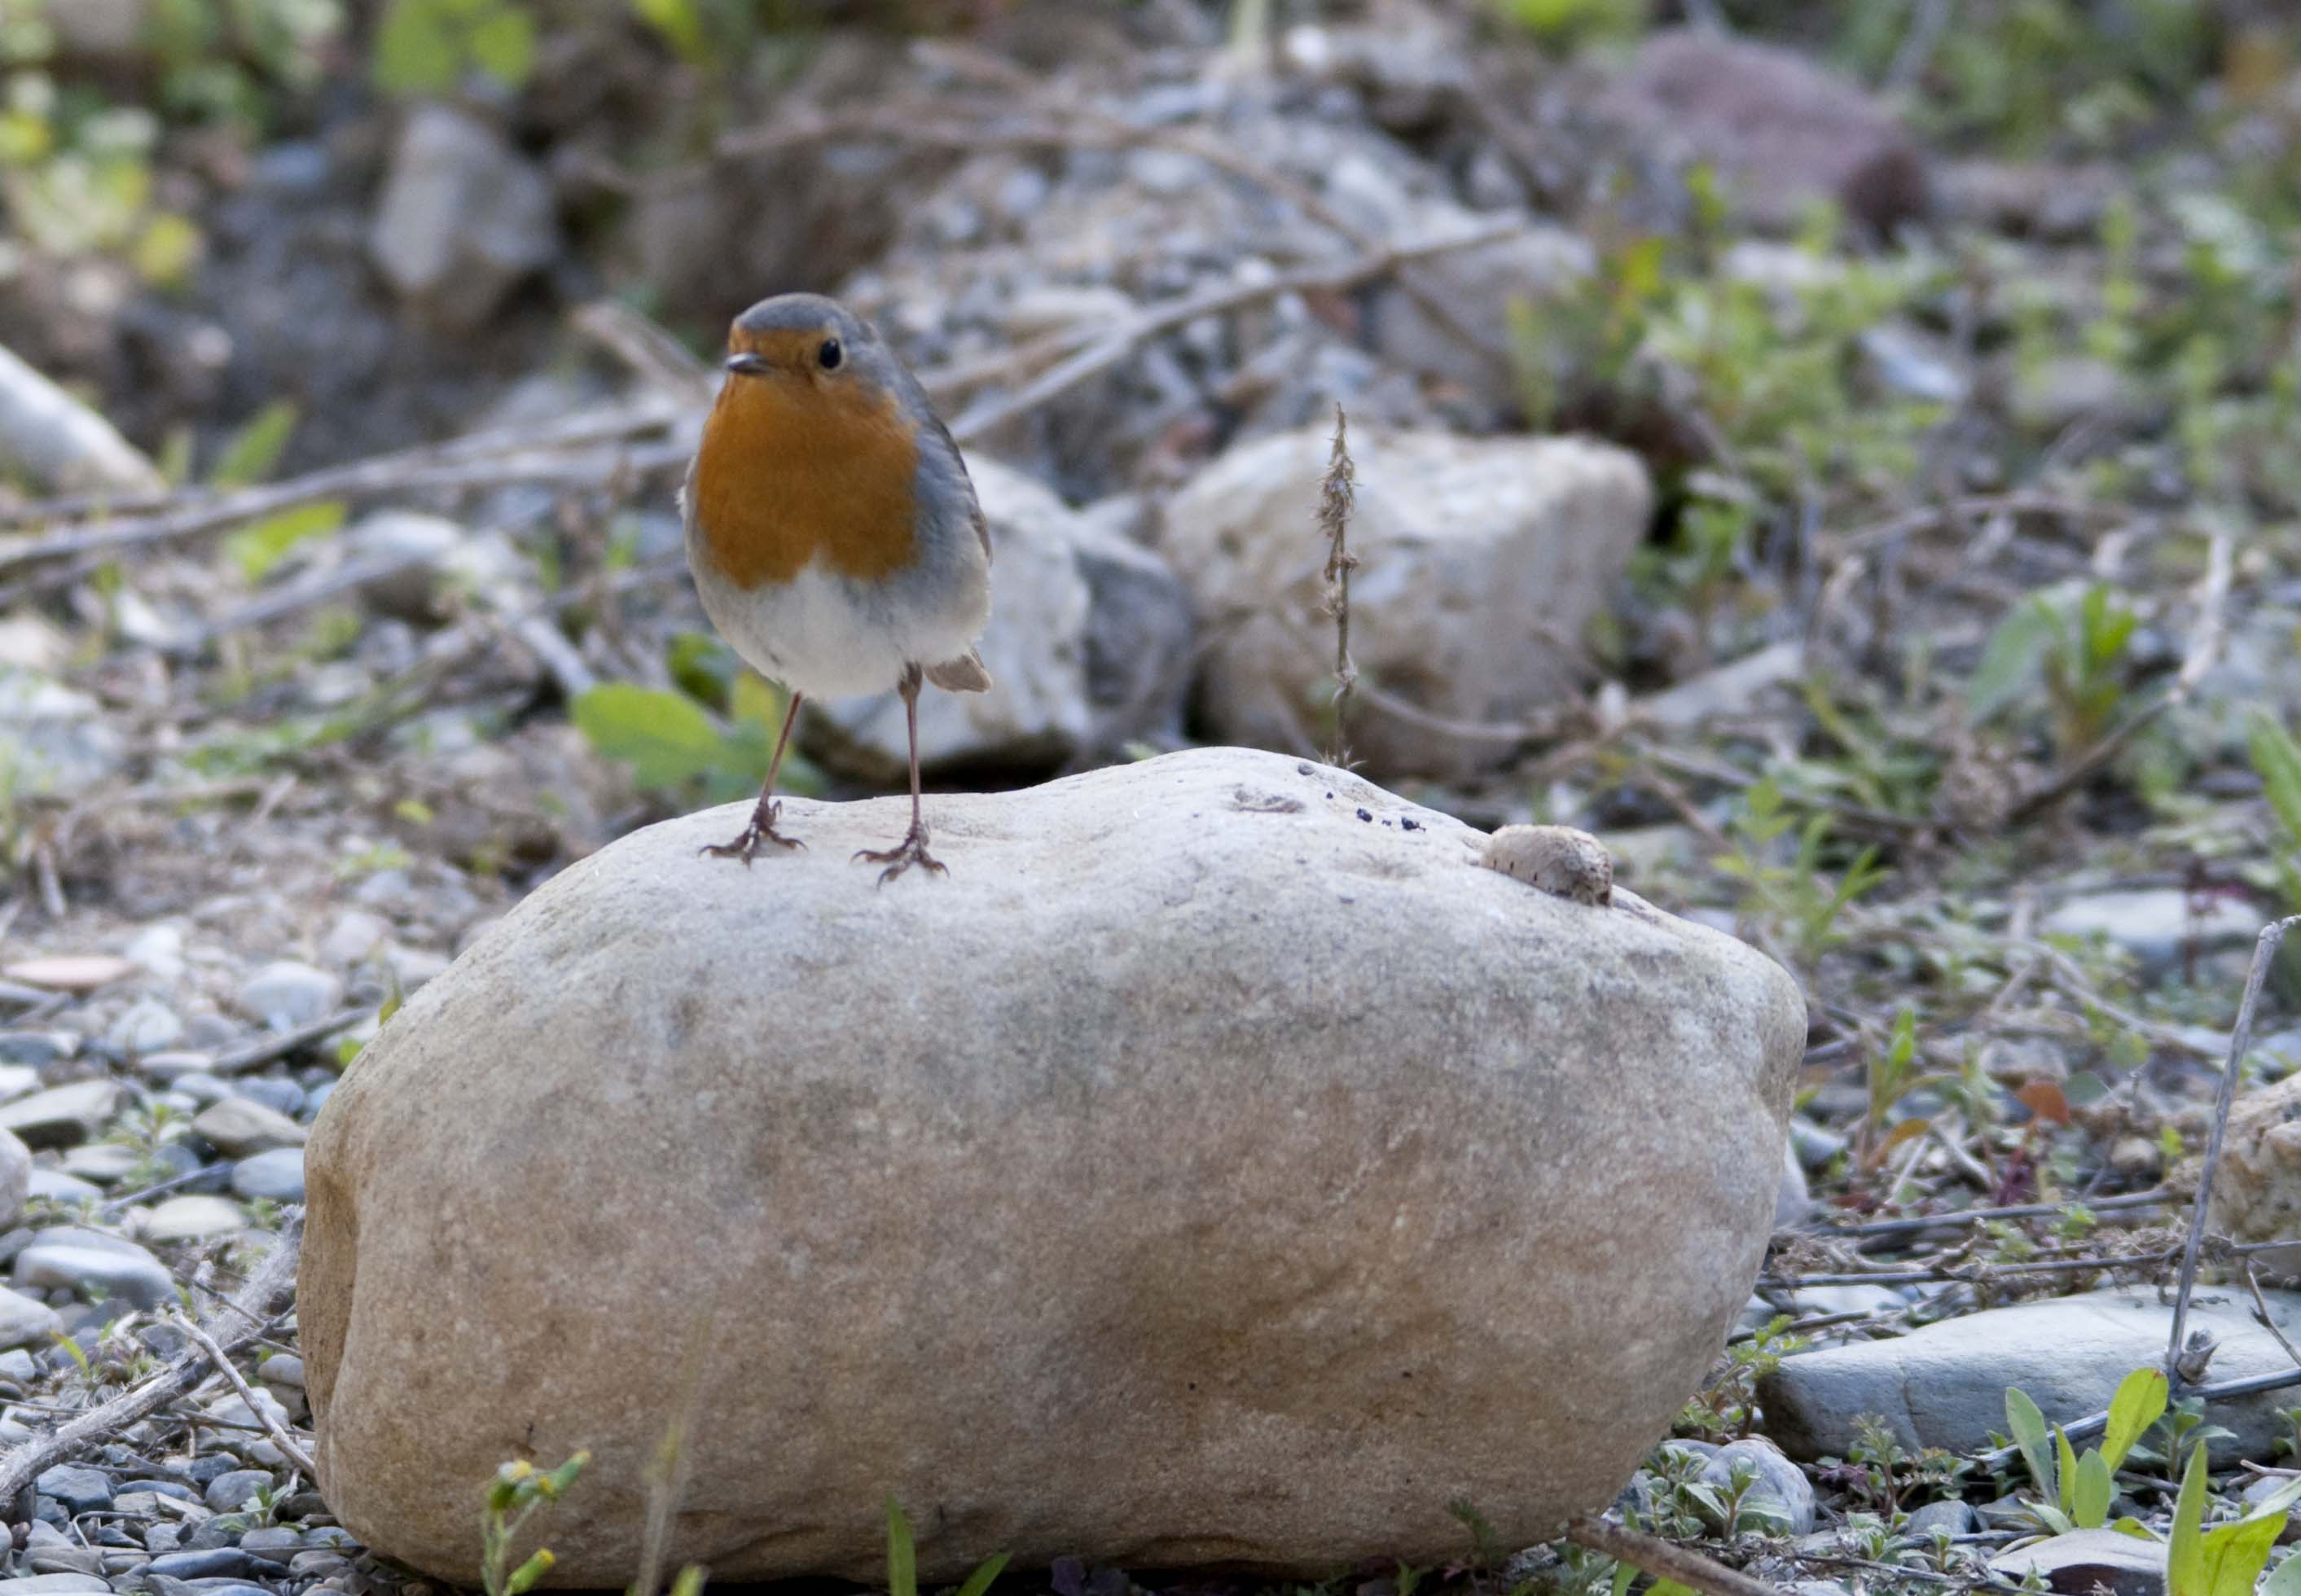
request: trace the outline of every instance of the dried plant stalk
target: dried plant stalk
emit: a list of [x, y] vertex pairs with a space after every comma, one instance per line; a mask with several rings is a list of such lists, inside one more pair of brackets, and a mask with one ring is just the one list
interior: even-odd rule
[[1326, 613], [1335, 621], [1336, 632], [1333, 723], [1327, 754], [1328, 763], [1347, 769], [1350, 756], [1347, 737], [1347, 714], [1358, 675], [1350, 653], [1349, 574], [1360, 562], [1347, 548], [1347, 528], [1354, 504], [1355, 467], [1347, 447], [1347, 414], [1336, 405], [1336, 423], [1327, 471], [1323, 480], [1318, 521], [1322, 534], [1329, 544], [1329, 556], [1324, 572]]

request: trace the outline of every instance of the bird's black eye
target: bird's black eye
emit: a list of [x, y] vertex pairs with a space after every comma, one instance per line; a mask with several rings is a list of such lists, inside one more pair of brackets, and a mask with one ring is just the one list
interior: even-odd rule
[[822, 343], [817, 353], [819, 365], [825, 370], [836, 370], [843, 362], [843, 348], [838, 338], [828, 338]]

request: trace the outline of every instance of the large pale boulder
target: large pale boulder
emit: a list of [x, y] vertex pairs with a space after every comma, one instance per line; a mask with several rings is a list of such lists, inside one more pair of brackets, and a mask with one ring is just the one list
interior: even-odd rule
[[480, 1492], [502, 1460], [596, 1456], [547, 1533], [565, 1585], [619, 1586], [632, 1577], [657, 1445], [687, 1416], [674, 1558], [732, 1580], [883, 1569], [884, 1497], [909, 1510], [924, 1578], [951, 1579], [988, 1554], [1331, 1573], [1376, 1553], [1427, 1564], [1461, 1550], [1448, 1502], [1467, 1498], [1515, 1545], [1610, 1500], [1701, 1379], [1750, 1289], [1769, 1233], [1804, 1010], [1793, 981], [1751, 948], [1614, 890], [1610, 906], [1572, 902], [1477, 865], [1480, 834], [1329, 767], [1249, 750], [1205, 748], [1000, 795], [928, 800], [945, 879], [913, 873], [883, 887], [848, 855], [901, 831], [905, 802], [787, 803], [782, 826], [809, 847], [743, 866], [696, 854], [741, 823], [734, 805], [636, 832], [553, 879], [414, 996], [347, 1074], [314, 1128], [299, 1315], [326, 1500], [364, 1544], [451, 1580], [475, 1567]]
[[[1653, 500], [1644, 468], [1627, 451], [1574, 438], [1473, 439], [1440, 432], [1367, 430], [1351, 435], [1357, 489], [1348, 546], [1361, 562], [1351, 583], [1351, 651], [1363, 680], [1440, 718], [1467, 723], [1515, 722], [1572, 689], [1584, 630], [1606, 606], [1645, 531]], [[1311, 428], [1264, 439], [1228, 452], [1188, 483], [1167, 506], [1159, 547], [1192, 587], [1209, 639], [1201, 685], [1203, 712], [1216, 733], [1236, 741], [1295, 752], [1320, 748], [1333, 684], [1334, 623], [1323, 612], [1325, 547], [1316, 522], [1332, 430]], [[1350, 729], [1352, 749], [1380, 772], [1447, 776], [1464, 774], [1511, 756], [1508, 740], [1456, 736], [1424, 719], [1402, 718], [1362, 700]]]

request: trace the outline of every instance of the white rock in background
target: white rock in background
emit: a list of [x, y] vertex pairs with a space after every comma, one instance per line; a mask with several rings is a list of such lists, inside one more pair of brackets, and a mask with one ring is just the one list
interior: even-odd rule
[[144, 494], [163, 492], [168, 485], [155, 466], [104, 418], [8, 349], [0, 347], [0, 453], [40, 484], [57, 490]]
[[[984, 763], [1053, 768], [1085, 753], [1109, 751], [1125, 738], [1166, 729], [1176, 718], [1187, 680], [1192, 628], [1190, 598], [1181, 581], [1156, 555], [1067, 506], [1043, 484], [994, 460], [977, 456], [968, 463], [993, 538], [992, 616], [979, 651], [994, 681], [987, 694], [953, 694], [929, 688], [919, 701], [920, 754], [925, 766]], [[828, 761], [887, 781], [904, 773], [907, 744], [902, 704], [891, 692], [876, 698], [832, 701], [818, 706], [820, 751]]]
[[728, 1580], [883, 1567], [883, 1500], [966, 1506], [916, 1513], [920, 1575], [949, 1580], [992, 1551], [1153, 1566], [1217, 1561], [1327, 1570], [1373, 1554], [1429, 1561], [1460, 1550], [1449, 1500], [1468, 1497], [1518, 1546], [1611, 1499], [1701, 1380], [1753, 1281], [1770, 1224], [1805, 1009], [1794, 981], [1753, 949], [1616, 892], [1611, 907], [1572, 903], [1476, 865], [1481, 834], [1333, 768], [1251, 750], [1207, 748], [994, 796], [931, 796], [926, 813], [950, 876], [874, 884], [848, 855], [900, 832], [907, 800], [786, 804], [783, 828], [810, 847], [743, 867], [697, 853], [741, 823], [744, 805], [707, 811], [628, 835], [550, 881], [405, 1007], [344, 1077], [314, 1129], [299, 1310], [323, 1494], [364, 1545], [448, 1576], [478, 1554], [471, 1502], [510, 1450], [595, 1450], [586, 1513], [552, 1522], [559, 1579], [604, 1588], [632, 1577], [650, 1458], [690, 1366], [652, 1315], [598, 1314], [601, 1301], [684, 1304], [713, 1409], [693, 1435], [674, 1561], [701, 1559]]
[[[1353, 431], [1357, 499], [1348, 540], [1360, 564], [1351, 581], [1351, 648], [1361, 678], [1436, 715], [1472, 723], [1518, 720], [1574, 685], [1573, 650], [1589, 621], [1604, 608], [1645, 532], [1653, 498], [1643, 465], [1627, 451], [1576, 439], [1470, 439], [1440, 432]], [[1323, 613], [1324, 542], [1315, 522], [1332, 439], [1328, 429], [1307, 429], [1246, 444], [1217, 459], [1167, 504], [1158, 547], [1190, 586], [1210, 642], [1201, 680], [1201, 707], [1217, 735], [1291, 752], [1324, 747], [1323, 717], [1333, 689], [1334, 624]], [[1361, 701], [1350, 731], [1352, 750], [1384, 773], [1461, 776], [1510, 755], [1508, 742], [1461, 739], [1387, 714]]]
[[2188, 947], [2203, 955], [2234, 947], [2250, 947], [2266, 921], [2263, 913], [2240, 898], [2218, 893], [2195, 900], [2180, 888], [2109, 890], [2072, 898], [2050, 911], [2040, 923], [2045, 932], [2082, 938], [2099, 935], [2133, 956], [2146, 977], [2163, 977], [2177, 969]]
[[257, 1023], [287, 1028], [314, 1023], [334, 1012], [342, 1004], [345, 988], [340, 977], [296, 960], [278, 960], [264, 966], [242, 984], [234, 1000], [240, 1012]]
[[561, 246], [552, 193], [543, 171], [515, 151], [498, 131], [481, 119], [437, 103], [413, 107], [399, 132], [369, 237], [370, 255], [395, 292], [426, 318], [448, 330], [471, 331], [485, 324], [516, 285], [556, 258]]
[[16, 795], [72, 796], [115, 773], [124, 759], [120, 733], [105, 722], [97, 699], [35, 673], [0, 667], [0, 748], [6, 749]]
[[29, 1194], [32, 1164], [30, 1149], [12, 1132], [0, 1130], [0, 1230], [14, 1224], [22, 1214]]

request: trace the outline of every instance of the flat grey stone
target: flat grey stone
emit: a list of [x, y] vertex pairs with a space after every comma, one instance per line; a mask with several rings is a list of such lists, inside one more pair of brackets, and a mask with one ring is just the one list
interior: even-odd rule
[[1989, 1566], [1993, 1572], [2016, 1583], [2033, 1571], [2042, 1575], [2048, 1589], [2071, 1596], [2087, 1596], [2097, 1587], [2105, 1587], [2116, 1596], [2159, 1596], [2164, 1588], [2167, 1551], [2165, 1542], [2143, 1539], [2104, 1528], [2079, 1530], [1992, 1557]]
[[29, 1172], [27, 1195], [69, 1206], [104, 1200], [103, 1190], [90, 1182], [54, 1169], [36, 1166]]
[[1914, 1540], [1924, 1541], [1938, 1529], [1953, 1536], [1960, 1536], [1974, 1533], [1978, 1521], [1973, 1509], [1962, 1500], [1944, 1500], [1927, 1504], [1910, 1512], [1902, 1533]]
[[192, 1131], [230, 1157], [238, 1158], [280, 1148], [300, 1148], [307, 1138], [305, 1128], [286, 1116], [247, 1098], [235, 1096], [219, 1102], [202, 1111], [193, 1121]]
[[71, 1464], [54, 1466], [38, 1476], [37, 1486], [40, 1492], [54, 1499], [74, 1514], [104, 1510], [112, 1507], [114, 1492], [111, 1478], [100, 1470], [89, 1466]]
[[49, 1089], [0, 1107], [0, 1128], [14, 1132], [29, 1147], [72, 1147], [100, 1132], [118, 1109], [124, 1089], [111, 1080], [93, 1079]]
[[2093, 893], [2070, 899], [2046, 915], [2040, 927], [2046, 932], [2084, 938], [2097, 934], [2133, 955], [2146, 975], [2166, 975], [2179, 965], [2188, 947], [2205, 954], [2226, 948], [2250, 946], [2266, 920], [2263, 913], [2240, 898], [2218, 894], [2196, 902], [2181, 889], [2170, 887]]
[[176, 1300], [176, 1286], [168, 1270], [152, 1255], [132, 1242], [94, 1232], [67, 1229], [43, 1233], [15, 1258], [14, 1275], [17, 1285], [47, 1290], [61, 1287], [80, 1291], [94, 1288], [141, 1308], [155, 1308]]
[[0, 1579], [0, 1592], [14, 1596], [66, 1596], [70, 1593], [87, 1592], [109, 1592], [113, 1587], [103, 1578], [85, 1574], [49, 1574]]
[[345, 992], [340, 977], [296, 960], [279, 960], [265, 965], [243, 983], [235, 999], [236, 1007], [249, 1018], [262, 1024], [288, 1028], [316, 1022], [339, 1007]]
[[13, 1349], [49, 1345], [61, 1326], [56, 1312], [45, 1303], [14, 1291], [0, 1290], [0, 1347]]
[[[1904, 1446], [1968, 1452], [1990, 1446], [1992, 1433], [2004, 1431], [2004, 1390], [2017, 1384], [2036, 1401], [2049, 1423], [2066, 1423], [2105, 1409], [2117, 1385], [2131, 1370], [2161, 1363], [2169, 1334], [2171, 1309], [2148, 1288], [2108, 1290], [1998, 1308], [1935, 1323], [1897, 1339], [1845, 1343], [1789, 1357], [1759, 1384], [1767, 1432], [1794, 1458], [1847, 1455], [1855, 1442], [1854, 1418], [1864, 1414], [1880, 1415]], [[2210, 1378], [2218, 1381], [2288, 1370], [2292, 1361], [2271, 1334], [2254, 1322], [2244, 1292], [2201, 1288], [2192, 1300], [2188, 1324], [2218, 1338]], [[2213, 1446], [2215, 1459], [2269, 1456], [2272, 1441], [2291, 1433], [2278, 1411], [2293, 1401], [2288, 1389], [2215, 1403], [2209, 1416], [2236, 1437]], [[2266, 1292], [2272, 1313], [2288, 1338], [2301, 1338], [2301, 1293]]]
[[232, 1167], [231, 1191], [245, 1200], [266, 1199], [278, 1203], [299, 1203], [305, 1200], [305, 1172], [304, 1151], [299, 1146], [271, 1149], [241, 1159]]
[[1801, 1470], [1771, 1442], [1758, 1437], [1734, 1441], [1711, 1455], [1703, 1466], [1701, 1480], [1722, 1491], [1730, 1485], [1737, 1464], [1755, 1477], [1741, 1501], [1737, 1525], [1719, 1527], [1728, 1531], [1753, 1529], [1773, 1535], [1809, 1533], [1815, 1528], [1816, 1507], [1814, 1489]]
[[206, 1505], [218, 1513], [238, 1512], [255, 1491], [272, 1487], [274, 1478], [268, 1471], [257, 1469], [232, 1469], [218, 1475], [208, 1483], [205, 1495]]

